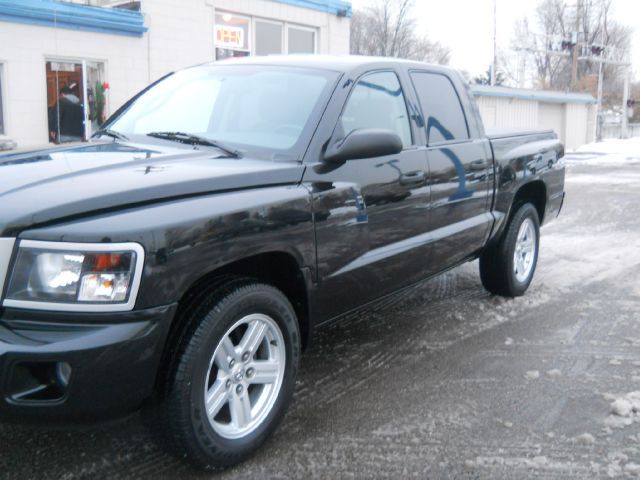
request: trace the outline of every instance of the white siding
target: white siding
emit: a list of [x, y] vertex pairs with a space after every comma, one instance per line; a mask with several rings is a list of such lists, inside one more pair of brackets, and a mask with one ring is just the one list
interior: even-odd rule
[[537, 128], [538, 124], [538, 109], [537, 102], [512, 98], [483, 96], [476, 99], [484, 122], [486, 127], [491, 128], [505, 128], [528, 129]]
[[566, 106], [566, 133], [565, 148], [568, 150], [573, 150], [582, 145], [590, 141], [589, 129], [590, 123], [588, 118], [589, 112], [589, 107], [584, 105], [572, 105], [570, 104]]
[[551, 129], [556, 132], [567, 150], [572, 150], [584, 144], [594, 141], [594, 120], [595, 110], [593, 105], [581, 103], [558, 103], [544, 102], [534, 99], [528, 100], [498, 96], [477, 96], [476, 100], [484, 123], [487, 128], [545, 129]]
[[188, 66], [214, 60], [214, 13], [216, 8], [226, 11], [308, 26], [317, 29], [318, 53], [345, 54], [349, 53], [349, 29], [350, 19], [323, 12], [265, 0], [143, 0], [142, 7], [148, 32], [141, 38], [4, 22], [0, 22], [0, 63], [4, 64], [3, 88], [5, 128], [7, 136], [18, 142], [19, 147], [41, 146], [47, 142], [47, 100], [45, 63], [47, 59], [64, 59], [77, 62], [82, 60], [102, 62], [105, 66], [105, 80], [111, 85], [107, 95], [107, 111], [111, 113], [132, 96], [151, 82], [171, 71]]
[[538, 106], [539, 110], [539, 117], [538, 128], [545, 129], [550, 129], [556, 132], [556, 133], [560, 139], [565, 139], [565, 104], [540, 102]]
[[105, 66], [105, 77], [112, 87], [107, 96], [109, 112], [113, 110], [149, 82], [146, 39], [37, 26], [0, 22], [0, 60], [5, 62], [6, 84], [3, 85], [6, 102], [6, 134], [18, 143], [19, 148], [45, 144], [48, 136], [46, 74], [45, 65], [46, 59], [65, 59], [71, 61], [89, 60], [103, 62]]

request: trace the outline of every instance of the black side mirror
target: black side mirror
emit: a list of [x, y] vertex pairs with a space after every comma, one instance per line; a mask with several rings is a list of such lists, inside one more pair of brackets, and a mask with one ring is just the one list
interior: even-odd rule
[[331, 163], [337, 163], [351, 160], [389, 155], [400, 153], [403, 148], [402, 141], [398, 135], [391, 130], [379, 129], [359, 129], [351, 132], [344, 138], [329, 147], [324, 156], [325, 161]]

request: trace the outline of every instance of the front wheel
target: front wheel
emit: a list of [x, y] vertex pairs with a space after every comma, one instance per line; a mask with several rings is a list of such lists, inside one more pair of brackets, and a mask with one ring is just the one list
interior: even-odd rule
[[531, 203], [526, 203], [519, 207], [511, 219], [501, 239], [494, 245], [487, 247], [480, 257], [480, 274], [483, 285], [490, 293], [511, 297], [523, 295], [528, 288], [533, 278], [538, 258], [539, 244], [539, 217], [536, 209]]
[[186, 319], [190, 325], [169, 362], [171, 366], [163, 387], [164, 392], [155, 404], [153, 420], [161, 443], [173, 454], [206, 469], [224, 468], [244, 460], [260, 446], [275, 429], [284, 415], [292, 396], [300, 356], [300, 337], [294, 309], [283, 294], [271, 286], [246, 279], [236, 279], [219, 288]]

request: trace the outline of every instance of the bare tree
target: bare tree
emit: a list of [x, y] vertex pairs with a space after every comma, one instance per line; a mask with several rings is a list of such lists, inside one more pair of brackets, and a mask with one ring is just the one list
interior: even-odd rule
[[442, 64], [448, 63], [451, 50], [438, 42], [430, 40], [426, 35], [419, 34], [416, 20], [412, 16], [413, 0], [378, 0], [373, 5], [354, 12], [351, 20], [350, 47], [352, 54], [376, 56], [385, 56], [405, 58]]
[[[473, 78], [472, 83], [480, 85], [491, 85], [492, 69], [492, 65], [489, 66], [485, 73], [477, 76]], [[502, 86], [505, 82], [505, 75], [500, 69], [496, 69], [495, 82], [495, 86]]]
[[[627, 60], [633, 29], [611, 19], [612, 0], [571, 1], [563, 0], [543, 0], [537, 8], [532, 24], [525, 18], [515, 24], [512, 49], [520, 53], [520, 62], [503, 65], [507, 78], [522, 77], [522, 71], [514, 72], [514, 68], [527, 71], [535, 87], [560, 90], [569, 90], [571, 84], [572, 68], [570, 45], [577, 25], [579, 25], [578, 44], [579, 57], [592, 57], [598, 54], [590, 49], [602, 47], [607, 55], [614, 55], [621, 60]], [[586, 60], [579, 60], [577, 72], [577, 84], [579, 90], [596, 94], [598, 69], [598, 62]], [[605, 103], [618, 100], [623, 69], [614, 65], [606, 65], [603, 70]], [[564, 41], [565, 49], [561, 49]]]

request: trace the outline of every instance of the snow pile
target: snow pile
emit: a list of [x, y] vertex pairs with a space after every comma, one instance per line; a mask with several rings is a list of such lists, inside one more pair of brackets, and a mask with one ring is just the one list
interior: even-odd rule
[[628, 139], [609, 139], [602, 142], [584, 145], [572, 152], [567, 152], [565, 159], [569, 163], [593, 165], [598, 165], [603, 164], [610, 165], [617, 165], [640, 164], [640, 136]]
[[640, 155], [640, 137], [634, 137], [629, 139], [607, 139], [601, 142], [587, 144], [578, 148], [573, 152], [580, 153], [616, 154], [623, 155]]
[[591, 445], [595, 443], [595, 437], [592, 435], [588, 433], [584, 433], [574, 438], [575, 442], [580, 444], [587, 445]]
[[640, 391], [634, 391], [618, 397], [611, 395], [607, 395], [608, 399], [613, 400], [610, 407], [611, 414], [605, 419], [605, 425], [614, 428], [621, 428], [630, 425], [636, 421], [640, 420]]

